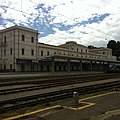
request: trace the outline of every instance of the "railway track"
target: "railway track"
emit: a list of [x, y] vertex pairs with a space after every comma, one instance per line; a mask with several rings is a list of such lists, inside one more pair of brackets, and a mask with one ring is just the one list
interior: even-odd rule
[[80, 75], [82, 74], [73, 75], [59, 76], [49, 76], [51, 77], [47, 76], [45, 78], [45, 76], [38, 78], [36, 77], [32, 78], [28, 78], [30, 77], [23, 79], [25, 78], [21, 79], [23, 78], [20, 79], [19, 77], [15, 79], [16, 78], [12, 79], [8, 80], [10, 79], [0, 79], [0, 87], [3, 86], [15, 85], [26, 84], [33, 84], [44, 83], [48, 82], [46, 83], [57, 82], [58, 82], [62, 80], [64, 81], [65, 80], [69, 80], [73, 81], [73, 79], [77, 79], [75, 80], [81, 79], [85, 79], [83, 78], [87, 79], [90, 78], [88, 79], [93, 78], [91, 79], [95, 78], [96, 79], [102, 77], [109, 76], [113, 77], [112, 76], [116, 77], [115, 76], [117, 77], [118, 75], [120, 78], [120, 75], [118, 74], [111, 74], [113, 75], [109, 74], [101, 73], [98, 73], [94, 74], [84, 74]]
[[13, 97], [5, 99], [0, 100], [0, 113], [5, 112], [9, 110], [22, 107], [26, 106], [30, 106], [35, 105], [39, 103], [41, 103], [53, 101], [66, 98], [72, 97], [74, 91], [77, 91], [79, 94], [80, 95], [96, 92], [100, 91], [109, 90], [115, 88], [120, 88], [120, 81], [119, 79], [115, 80], [111, 80], [113, 79], [99, 82], [101, 81], [93, 82], [85, 83], [79, 84], [81, 85], [76, 84], [65, 86], [56, 87], [56, 90], [55, 88], [51, 88], [44, 90], [40, 93], [39, 94], [39, 90], [37, 93], [31, 94], [28, 95], [28, 94], [21, 96], [17, 97]]
[[103, 72], [95, 72], [91, 73], [93, 72], [87, 73], [88, 72], [84, 73], [61, 73], [57, 74], [59, 73], [51, 74], [48, 73], [44, 74], [46, 73], [42, 74], [33, 74], [35, 73], [27, 74], [13, 74], [11, 77], [11, 74], [6, 75], [8, 76], [4, 75], [1, 75], [0, 78], [1, 82], [17, 81], [15, 80], [19, 81], [24, 80], [28, 79], [26, 80], [40, 79], [53, 78], [51, 79], [56, 78], [65, 78], [77, 76], [85, 76], [94, 75], [107, 74]]
[[[73, 76], [75, 80], [72, 80], [72, 78], [69, 80], [63, 80], [59, 79], [61, 80], [58, 80], [54, 81], [56, 80], [51, 80], [41, 81], [37, 80], [39, 81], [27, 81], [28, 84], [31, 84], [31, 86], [22, 87], [22, 86], [18, 88], [16, 87], [12, 88], [11, 86], [11, 88], [7, 88], [6, 83], [4, 84], [3, 82], [3, 86], [6, 86], [4, 87], [3, 88], [6, 88], [4, 89], [1, 88], [3, 87], [1, 85], [0, 91], [0, 95], [4, 95], [16, 93], [28, 91], [43, 89], [54, 87], [67, 85], [83, 83], [87, 82], [94, 81], [102, 80], [114, 77], [115, 78], [116, 76], [116, 78], [120, 76], [118, 74], [112, 75], [114, 74], [110, 75], [112, 74], [106, 75], [107, 74], [103, 75], [103, 73], [101, 76], [101, 73], [98, 77], [98, 75], [94, 75], [90, 76], [92, 75], [84, 76], [80, 77], [82, 76]], [[35, 84], [33, 86], [31, 83], [31, 82]], [[22, 83], [24, 86], [24, 81]], [[13, 85], [15, 84], [10, 83]]]

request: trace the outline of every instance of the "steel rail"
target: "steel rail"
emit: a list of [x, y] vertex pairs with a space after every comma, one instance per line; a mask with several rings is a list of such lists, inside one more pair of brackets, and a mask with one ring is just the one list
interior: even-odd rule
[[28, 106], [35, 105], [39, 103], [43, 103], [57, 100], [67, 98], [72, 97], [72, 95], [74, 91], [78, 91], [79, 95], [88, 94], [88, 93], [92, 93], [100, 91], [109, 90], [114, 88], [117, 89], [115, 88], [120, 88], [120, 81], [116, 82], [115, 82], [100, 84], [95, 84], [88, 86], [84, 87], [70, 88], [72, 89], [58, 91], [45, 93], [46, 94], [38, 94], [31, 96], [30, 96], [19, 98], [14, 99], [10, 100], [0, 101], [0, 106], [1, 104], [0, 111], [1, 112], [5, 112], [12, 109], [19, 108], [26, 106]]
[[87, 74], [83, 75], [85, 74], [80, 75], [76, 75], [62, 76], [57, 77], [55, 76], [51, 77], [41, 78], [37, 79], [35, 78], [31, 80], [32, 79], [26, 79], [28, 78], [20, 80], [19, 79], [11, 80], [6, 80], [8, 81], [4, 80], [0, 80], [0, 86], [7, 86], [11, 85], [24, 84], [32, 84], [43, 83], [50, 82], [48, 83], [53, 82], [57, 82], [63, 80], [71, 80], [75, 78], [76, 79], [81, 79], [92, 78], [103, 77], [107, 76], [105, 77], [109, 76], [112, 77], [112, 76], [116, 77], [114, 76], [119, 76], [120, 78], [120, 75], [118, 74], [110, 74], [101, 73], [97, 74], [89, 74], [85, 75]]
[[[55, 82], [56, 83], [50, 82], [52, 83], [43, 83], [38, 85], [26, 87], [16, 88], [7, 89], [7, 86], [6, 89], [2, 90], [0, 90], [0, 95], [3, 95], [15, 93], [29, 91], [43, 89], [47, 88], [60, 86], [73, 84], [77, 83], [81, 83], [90, 82], [91, 80], [91, 78], [87, 78], [84, 80], [80, 79], [82, 80], [75, 80], [63, 81], [63, 80]], [[101, 76], [103, 77], [99, 77], [95, 78], [97, 77], [93, 78], [92, 76], [92, 81], [105, 80], [105, 79], [110, 77], [111, 79], [111, 76]]]

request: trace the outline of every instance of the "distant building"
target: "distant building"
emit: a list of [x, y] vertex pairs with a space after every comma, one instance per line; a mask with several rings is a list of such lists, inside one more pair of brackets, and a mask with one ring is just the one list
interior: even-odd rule
[[64, 44], [57, 46], [42, 43], [38, 43], [38, 31], [36, 30], [31, 29], [19, 26], [14, 26], [6, 29], [0, 30], [0, 71], [23, 71], [21, 72], [27, 71], [32, 72], [30, 71], [47, 72], [55, 72], [64, 71], [68, 72], [73, 71], [103, 71], [109, 63], [113, 62], [117, 62], [115, 56], [112, 56], [112, 50], [107, 48], [97, 48], [89, 49], [88, 47], [75, 43], [77, 42], [71, 41], [67, 42]]

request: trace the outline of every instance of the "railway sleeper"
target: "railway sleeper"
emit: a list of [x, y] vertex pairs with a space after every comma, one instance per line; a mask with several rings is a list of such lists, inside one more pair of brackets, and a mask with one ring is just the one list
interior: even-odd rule
[[4, 105], [6, 106], [2, 105], [3, 107], [0, 108], [0, 112], [5, 112], [7, 109], [7, 111], [13, 109], [22, 107], [27, 106], [35, 105], [39, 103], [43, 103], [57, 100], [67, 98], [72, 97], [74, 91], [78, 91], [79, 95], [87, 94], [90, 93], [97, 92], [105, 90], [109, 90], [115, 88], [119, 88], [120, 86], [120, 84], [114, 84], [113, 86], [111, 85], [104, 85], [106, 86], [101, 85], [101, 87], [99, 84], [96, 88], [96, 86], [92, 86], [86, 87], [81, 89], [81, 88], [72, 89], [67, 91], [64, 91], [64, 93], [58, 93], [60, 94], [53, 93], [55, 94], [50, 94], [50, 96], [45, 96], [41, 98], [35, 99], [36, 98], [29, 100], [27, 98], [27, 101], [23, 101], [19, 102], [21, 101], [18, 102], [16, 99], [16, 104], [13, 104], [13, 105], [9, 103], [10, 105], [11, 106]]

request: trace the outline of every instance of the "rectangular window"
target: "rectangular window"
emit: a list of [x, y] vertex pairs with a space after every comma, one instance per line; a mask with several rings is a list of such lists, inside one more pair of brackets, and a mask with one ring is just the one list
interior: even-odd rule
[[77, 51], [78, 53], [78, 49], [77, 47]]
[[34, 50], [31, 50], [31, 54], [33, 57], [34, 53]]
[[51, 71], [50, 70], [50, 66], [48, 64], [47, 66], [47, 72]]
[[4, 43], [6, 46], [6, 36], [4, 36]]
[[6, 49], [4, 49], [4, 55], [6, 55]]
[[4, 65], [4, 70], [6, 70], [6, 65]]
[[41, 51], [41, 56], [43, 56], [43, 51]]
[[24, 48], [22, 48], [22, 55], [24, 55]]
[[31, 43], [34, 43], [34, 37], [31, 37]]
[[22, 41], [26, 40], [25, 39], [25, 36], [23, 34], [22, 36]]
[[10, 55], [12, 55], [12, 48], [10, 48]]
[[10, 64], [10, 70], [12, 70], [12, 64]]
[[49, 55], [49, 52], [47, 52], [47, 55]]

